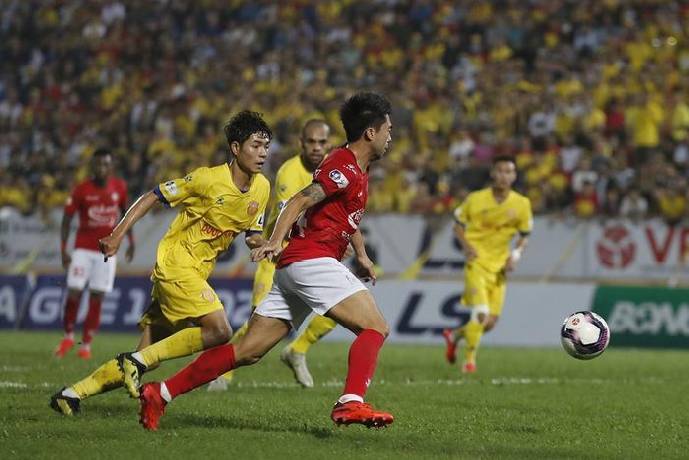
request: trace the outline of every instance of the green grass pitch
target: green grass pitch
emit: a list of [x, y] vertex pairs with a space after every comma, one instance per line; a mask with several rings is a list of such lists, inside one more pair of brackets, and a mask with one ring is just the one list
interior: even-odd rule
[[[321, 343], [313, 347], [308, 359], [317, 384], [313, 390], [300, 389], [278, 359], [279, 346], [258, 365], [240, 370], [228, 392], [210, 394], [203, 388], [180, 398], [169, 405], [158, 432], [146, 432], [137, 424], [137, 404], [120, 389], [84, 402], [80, 416], [69, 418], [58, 415], [48, 407], [49, 396], [64, 384], [73, 382], [119, 351], [129, 350], [138, 339], [131, 335], [102, 334], [95, 339], [94, 358], [89, 362], [80, 361], [74, 353], [59, 362], [50, 355], [60, 336], [56, 333], [4, 332], [0, 336], [0, 457], [4, 458], [260, 458], [354, 458], [518, 458], [620, 458], [689, 458], [689, 355], [684, 351], [648, 351], [612, 348], [593, 361], [577, 362], [559, 349], [483, 348], [479, 356], [479, 375], [464, 378], [456, 367], [445, 364], [441, 347], [386, 344], [380, 356], [378, 371], [367, 397], [372, 403], [395, 414], [395, 423], [387, 429], [371, 430], [357, 426], [337, 428], [328, 420], [331, 406], [341, 390], [346, 368], [347, 343]], [[157, 380], [170, 375], [187, 360], [170, 361], [146, 377]]]

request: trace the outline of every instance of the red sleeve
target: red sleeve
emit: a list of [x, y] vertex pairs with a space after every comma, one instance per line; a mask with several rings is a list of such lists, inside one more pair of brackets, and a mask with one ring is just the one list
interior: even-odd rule
[[327, 197], [344, 191], [354, 180], [353, 174], [339, 158], [333, 158], [329, 161], [325, 161], [314, 173], [313, 181], [322, 185]]
[[68, 215], [73, 215], [78, 210], [81, 199], [81, 187], [77, 185], [73, 190], [71, 194], [68, 198], [64, 208], [64, 212]]

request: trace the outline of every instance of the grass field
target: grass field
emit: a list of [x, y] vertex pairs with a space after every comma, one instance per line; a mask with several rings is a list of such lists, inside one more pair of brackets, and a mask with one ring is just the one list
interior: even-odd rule
[[[290, 372], [279, 362], [277, 348], [255, 367], [241, 370], [227, 393], [208, 393], [203, 388], [171, 403], [157, 433], [145, 432], [137, 423], [137, 404], [120, 389], [82, 403], [82, 414], [73, 418], [62, 417], [48, 408], [49, 396], [65, 383], [71, 383], [117, 352], [129, 349], [136, 341], [135, 336], [103, 334], [96, 339], [93, 361], [84, 363], [73, 355], [59, 362], [49, 355], [60, 336], [55, 333], [1, 332], [0, 341], [0, 457], [4, 458], [198, 458], [415, 458], [689, 458], [689, 357], [686, 352], [612, 349], [594, 361], [578, 362], [557, 349], [526, 349], [486, 348], [481, 351], [478, 375], [466, 378], [444, 362], [441, 347], [386, 345], [380, 357], [378, 372], [367, 399], [394, 414], [397, 421], [387, 430], [371, 430], [357, 426], [336, 429], [329, 420], [330, 407], [340, 392], [345, 371], [348, 344], [322, 343], [313, 348], [309, 358], [317, 387], [306, 391], [294, 384]], [[152, 379], [168, 376], [186, 360], [166, 364], [148, 376]]]

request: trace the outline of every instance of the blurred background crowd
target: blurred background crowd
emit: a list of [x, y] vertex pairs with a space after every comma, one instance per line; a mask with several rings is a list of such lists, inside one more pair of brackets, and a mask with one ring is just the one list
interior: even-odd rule
[[496, 0], [492, 1], [342, 0], [319, 2], [300, 0], [129, 0], [125, 1], [3, 0], [0, 15], [0, 206], [12, 206], [25, 214], [62, 205], [74, 182], [85, 177], [89, 157], [98, 146], [110, 146], [117, 157], [118, 171], [128, 182], [132, 196], [201, 165], [218, 164], [226, 160], [227, 150], [221, 128], [230, 114], [246, 107], [261, 112], [276, 131], [266, 175], [271, 176], [284, 159], [298, 152], [300, 125], [309, 118], [324, 117], [334, 127], [334, 145], [344, 140], [336, 112], [344, 98], [354, 90], [371, 89], [385, 93], [393, 101], [393, 144], [388, 156], [371, 170], [369, 212], [446, 214], [469, 192], [486, 185], [491, 157], [500, 154], [514, 155], [519, 169], [517, 189], [530, 197], [535, 213], [597, 218], [622, 216], [637, 219], [658, 215], [674, 225], [689, 215], [689, 1], [633, 0]]

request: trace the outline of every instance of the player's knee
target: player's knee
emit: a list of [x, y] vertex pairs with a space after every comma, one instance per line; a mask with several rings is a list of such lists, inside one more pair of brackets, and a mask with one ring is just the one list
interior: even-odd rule
[[371, 329], [376, 331], [382, 335], [386, 338], [388, 337], [390, 332], [388, 324], [383, 320], [379, 320], [381, 321], [376, 321], [364, 329]]
[[204, 342], [211, 347], [221, 345], [227, 343], [230, 339], [232, 335], [232, 331], [228, 324], [219, 324], [218, 325], [214, 325], [208, 328], [204, 332], [205, 339]]

